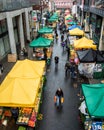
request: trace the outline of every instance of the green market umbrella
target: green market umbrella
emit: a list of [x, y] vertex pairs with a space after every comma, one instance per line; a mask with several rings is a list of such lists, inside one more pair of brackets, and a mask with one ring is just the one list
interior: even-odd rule
[[51, 44], [52, 40], [46, 39], [48, 38], [40, 37], [38, 39], [34, 39], [29, 45], [31, 47], [49, 47]]
[[52, 33], [53, 31], [53, 29], [49, 27], [45, 27], [41, 28], [38, 32], [39, 33], [43, 33], [41, 34], [48, 33]]

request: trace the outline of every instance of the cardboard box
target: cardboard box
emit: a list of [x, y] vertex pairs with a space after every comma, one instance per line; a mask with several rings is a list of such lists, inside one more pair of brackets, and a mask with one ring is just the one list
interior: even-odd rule
[[17, 60], [17, 54], [8, 54], [8, 62], [16, 62]]

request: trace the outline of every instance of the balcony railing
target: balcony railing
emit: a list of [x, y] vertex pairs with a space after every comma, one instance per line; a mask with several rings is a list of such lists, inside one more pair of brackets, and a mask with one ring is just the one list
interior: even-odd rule
[[35, 5], [35, 0], [0, 0], [0, 12], [7, 11], [15, 10], [27, 7], [29, 7], [33, 5]]
[[102, 8], [90, 7], [90, 12], [91, 12], [98, 15], [102, 17], [104, 17], [104, 9]]

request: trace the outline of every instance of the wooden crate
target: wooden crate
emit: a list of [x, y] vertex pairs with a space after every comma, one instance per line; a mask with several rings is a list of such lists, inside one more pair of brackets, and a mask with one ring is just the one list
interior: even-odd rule
[[17, 55], [15, 54], [8, 54], [8, 62], [16, 62], [17, 60]]

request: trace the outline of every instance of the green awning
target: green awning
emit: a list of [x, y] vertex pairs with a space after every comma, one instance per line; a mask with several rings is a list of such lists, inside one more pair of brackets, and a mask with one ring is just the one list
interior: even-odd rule
[[43, 33], [41, 34], [46, 33], [52, 33], [53, 31], [53, 29], [48, 27], [44, 27], [42, 28], [37, 32], [39, 33]]
[[47, 20], [50, 22], [54, 22], [58, 20], [58, 18], [51, 18]]
[[52, 40], [46, 39], [48, 38], [40, 37], [38, 39], [34, 39], [30, 44], [29, 46], [32, 47], [49, 47], [51, 44]]
[[72, 21], [74, 22], [69, 22], [66, 24], [71, 25], [77, 25], [79, 23]]
[[86, 105], [88, 109], [89, 114], [93, 117], [100, 118], [104, 118], [104, 84], [82, 84], [82, 88], [86, 103]]

